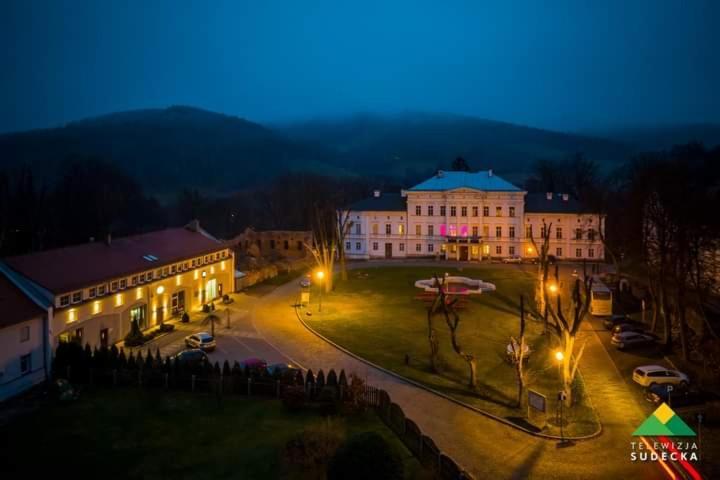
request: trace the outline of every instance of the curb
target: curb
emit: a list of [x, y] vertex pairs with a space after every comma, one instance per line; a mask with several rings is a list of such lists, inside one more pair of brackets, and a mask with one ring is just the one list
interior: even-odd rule
[[382, 372], [421, 389], [450, 401], [458, 405], [523, 432], [530, 435], [548, 440], [583, 441], [593, 439], [601, 435], [603, 430], [602, 425], [598, 420], [599, 429], [591, 434], [580, 436], [559, 436], [540, 433], [531, 431], [505, 419], [456, 399], [448, 395], [405, 377], [365, 359], [341, 346], [319, 333], [306, 323], [300, 314], [297, 305], [294, 308], [297, 318], [304, 327], [319, 338], [335, 348], [352, 357]]

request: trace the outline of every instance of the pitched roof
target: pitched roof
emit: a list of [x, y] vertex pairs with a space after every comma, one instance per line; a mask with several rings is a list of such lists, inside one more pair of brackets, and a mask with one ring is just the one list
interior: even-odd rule
[[434, 176], [409, 189], [411, 191], [444, 191], [462, 188], [466, 188], [484, 191], [521, 192], [521, 189], [489, 171], [468, 172], [458, 171], [440, 171]]
[[[215, 251], [223, 247], [223, 244], [196, 225], [194, 231], [192, 227], [182, 228], [173, 228], [132, 236], [114, 239], [108, 244], [104, 242], [94, 242], [8, 258], [4, 261], [9, 267], [56, 295], [101, 283], [109, 280], [152, 269]], [[157, 260], [148, 260], [149, 255], [153, 256]]]
[[576, 199], [569, 195], [565, 201], [562, 194], [553, 194], [551, 199], [548, 199], [546, 193], [528, 193], [525, 197], [525, 213], [591, 213]]
[[364, 199], [354, 203], [347, 207], [351, 211], [405, 211], [407, 210], [407, 199], [398, 193], [383, 193], [378, 197], [372, 197]]
[[0, 328], [7, 327], [13, 325], [44, 315], [46, 311], [41, 308], [26, 295], [7, 277], [2, 273], [0, 273], [0, 312], [3, 312], [0, 316]]

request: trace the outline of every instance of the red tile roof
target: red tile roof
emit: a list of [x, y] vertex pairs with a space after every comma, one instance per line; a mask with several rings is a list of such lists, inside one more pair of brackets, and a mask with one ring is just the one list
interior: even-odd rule
[[[9, 267], [55, 294], [65, 293], [156, 268], [216, 251], [224, 248], [224, 244], [202, 232], [193, 231], [187, 228], [172, 228], [143, 234], [113, 239], [109, 245], [104, 242], [94, 242], [8, 258], [4, 261]], [[157, 256], [158, 261], [149, 261], [142, 257], [149, 255]]]
[[41, 316], [46, 312], [31, 300], [4, 275], [0, 272], [0, 313], [0, 328], [7, 327], [16, 324]]

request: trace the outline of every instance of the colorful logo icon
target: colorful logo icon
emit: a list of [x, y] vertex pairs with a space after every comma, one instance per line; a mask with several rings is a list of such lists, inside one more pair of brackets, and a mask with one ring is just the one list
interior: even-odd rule
[[694, 436], [697, 434], [664, 402], [639, 426], [633, 434], [633, 436]]

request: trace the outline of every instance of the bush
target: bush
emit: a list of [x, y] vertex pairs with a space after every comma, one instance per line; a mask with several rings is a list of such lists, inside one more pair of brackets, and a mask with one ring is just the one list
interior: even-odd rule
[[190, 321], [190, 317], [188, 313], [186, 312], [182, 314], [181, 320], [183, 323], [187, 323]]
[[381, 480], [399, 480], [403, 478], [403, 464], [399, 455], [383, 437], [374, 432], [365, 432], [352, 437], [339, 448], [328, 463], [327, 480], [363, 480], [369, 478]]
[[299, 411], [304, 407], [306, 398], [304, 388], [300, 386], [292, 386], [284, 389], [282, 396], [282, 402], [286, 409], [290, 411]]
[[335, 454], [344, 439], [344, 431], [329, 421], [319, 425], [306, 428], [302, 433], [294, 437], [287, 442], [284, 454], [285, 461], [291, 464], [299, 466], [306, 469], [325, 470], [329, 461]]
[[124, 345], [130, 347], [142, 345], [145, 341], [145, 337], [142, 333], [139, 327], [137, 320], [133, 319], [131, 323], [131, 329], [125, 337], [124, 341]]
[[174, 331], [175, 328], [173, 324], [170, 324], [164, 323], [159, 327], [158, 331], [162, 333], [170, 332]]

